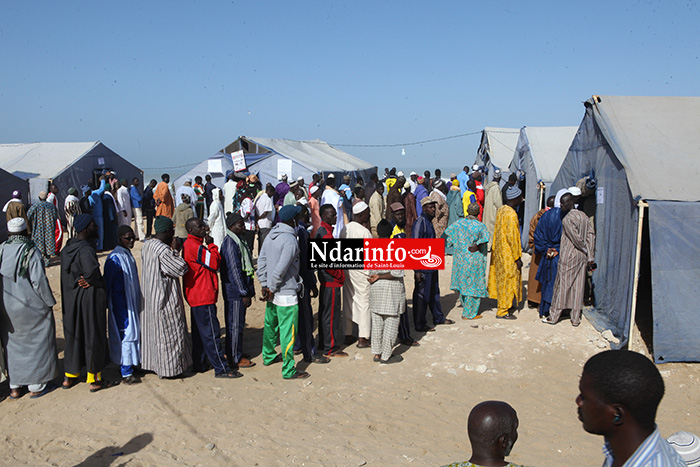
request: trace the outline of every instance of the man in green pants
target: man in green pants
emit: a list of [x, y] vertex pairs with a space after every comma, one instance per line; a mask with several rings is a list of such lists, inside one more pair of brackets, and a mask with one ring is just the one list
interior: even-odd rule
[[[299, 277], [299, 249], [295, 231], [295, 218], [302, 208], [295, 205], [282, 206], [278, 213], [280, 222], [271, 229], [264, 242], [258, 260], [258, 275], [262, 288], [261, 300], [267, 301], [264, 324], [262, 356], [264, 365], [269, 365], [283, 360], [282, 375], [284, 379], [304, 379], [310, 376], [308, 372], [296, 371], [293, 349], [298, 325], [298, 293], [303, 287]], [[275, 351], [276, 341], [279, 336], [281, 355]]]

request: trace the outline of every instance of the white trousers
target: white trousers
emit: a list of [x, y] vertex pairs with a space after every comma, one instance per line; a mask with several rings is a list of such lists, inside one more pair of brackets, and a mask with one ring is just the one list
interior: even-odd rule
[[138, 239], [142, 241], [145, 239], [145, 236], [143, 224], [143, 219], [142, 208], [132, 208], [137, 234]]

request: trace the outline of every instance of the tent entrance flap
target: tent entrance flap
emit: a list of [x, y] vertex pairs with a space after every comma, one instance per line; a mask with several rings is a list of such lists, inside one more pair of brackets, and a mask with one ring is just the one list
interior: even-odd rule
[[700, 202], [649, 201], [649, 223], [651, 262], [653, 317], [653, 348], [655, 362], [682, 362], [700, 361], [700, 342], [697, 331], [700, 299], [700, 244], [697, 240], [700, 236]]

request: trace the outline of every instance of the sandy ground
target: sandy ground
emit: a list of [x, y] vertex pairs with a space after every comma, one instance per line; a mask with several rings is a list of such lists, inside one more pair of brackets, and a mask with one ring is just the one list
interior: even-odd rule
[[[519, 438], [509, 460], [530, 466], [602, 465], [601, 438], [585, 433], [577, 418], [575, 402], [581, 368], [588, 357], [609, 345], [584, 319], [580, 328], [573, 328], [567, 320], [555, 326], [540, 323], [536, 309], [523, 308], [515, 321], [495, 320], [495, 302], [482, 301], [483, 319], [463, 322], [455, 293], [448, 290], [452, 257], [448, 257], [446, 270], [440, 273], [443, 308], [456, 323], [420, 337], [421, 347], [396, 349], [406, 360], [396, 365], [373, 364], [370, 349], [347, 348], [350, 358], [334, 359], [329, 365], [298, 365], [312, 374], [304, 381], [283, 381], [279, 364], [264, 368], [260, 355], [264, 305], [258, 301], [249, 311], [244, 347], [258, 365], [236, 380], [215, 380], [212, 371], [185, 379], [161, 380], [154, 374], [147, 374], [142, 385], [119, 386], [91, 395], [85, 383], [33, 400], [25, 398], [0, 402], [0, 465], [154, 466], [159, 465], [361, 466], [366, 465], [437, 465], [469, 459], [469, 444], [465, 433], [466, 415], [477, 402], [492, 399], [506, 400], [517, 410], [520, 421]], [[657, 421], [664, 437], [682, 429], [700, 434], [700, 391], [694, 389], [700, 378], [700, 365], [666, 364], [659, 366], [667, 385]], [[47, 272], [59, 304], [59, 265], [52, 265]], [[60, 305], [55, 307], [59, 351], [62, 362], [63, 338]], [[118, 369], [111, 365], [105, 376], [117, 379]], [[412, 292], [412, 280], [406, 280], [409, 299]], [[219, 318], [223, 322], [223, 304], [219, 301]], [[140, 267], [140, 246], [134, 249]], [[527, 254], [523, 281], [527, 281]]]

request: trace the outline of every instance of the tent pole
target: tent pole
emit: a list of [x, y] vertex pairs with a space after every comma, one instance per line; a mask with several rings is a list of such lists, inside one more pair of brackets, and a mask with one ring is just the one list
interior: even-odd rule
[[540, 180], [539, 187], [539, 200], [538, 211], [544, 208], [543, 201], [545, 190], [545, 185]]
[[642, 238], [644, 215], [644, 210], [648, 207], [648, 203], [641, 200], [637, 204], [639, 213], [638, 220], [637, 242], [636, 249], [634, 271], [633, 288], [632, 301], [630, 315], [630, 321], [628, 341], [628, 350], [634, 350], [633, 345], [633, 339], [636, 316], [637, 295], [640, 270]]

